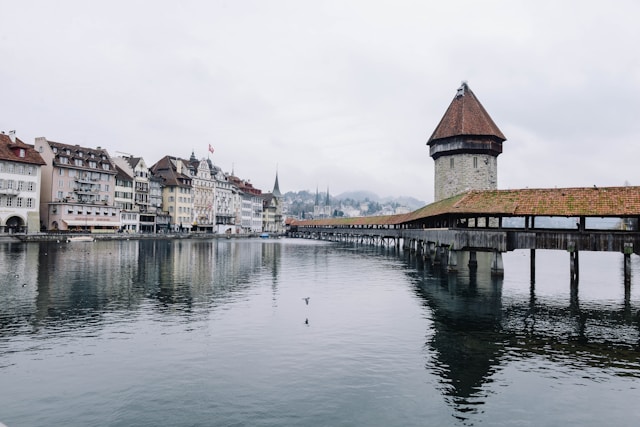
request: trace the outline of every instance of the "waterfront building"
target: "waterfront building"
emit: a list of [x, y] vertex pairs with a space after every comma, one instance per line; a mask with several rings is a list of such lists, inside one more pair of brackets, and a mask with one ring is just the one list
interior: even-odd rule
[[280, 233], [284, 232], [284, 223], [282, 214], [283, 202], [283, 196], [279, 188], [278, 175], [276, 172], [274, 187], [271, 193], [265, 193], [263, 196], [263, 231], [271, 233]]
[[171, 218], [168, 212], [163, 210], [162, 201], [162, 193], [163, 189], [162, 178], [157, 177], [150, 173], [149, 176], [149, 213], [155, 215], [155, 228], [151, 231], [158, 233], [165, 233], [170, 230]]
[[154, 232], [156, 229], [156, 210], [151, 208], [149, 200], [150, 182], [150, 172], [143, 158], [129, 155], [127, 156], [120, 156], [113, 159], [117, 166], [124, 170], [132, 178], [132, 205], [131, 210], [135, 215], [127, 215], [130, 220], [132, 216], [137, 217], [138, 222], [134, 229], [140, 232]]
[[139, 226], [139, 211], [134, 208], [134, 197], [133, 178], [131, 169], [125, 166], [124, 168], [119, 165], [116, 157], [114, 160], [117, 173], [116, 178], [114, 200], [114, 205], [120, 209], [121, 230], [126, 232], [133, 233], [138, 232]]
[[35, 139], [35, 149], [42, 157], [45, 163], [42, 167], [42, 183], [40, 197], [40, 216], [43, 230], [82, 230], [94, 232], [113, 232], [120, 228], [120, 209], [114, 206], [116, 168], [106, 149], [100, 147], [94, 148], [65, 144], [47, 140], [44, 136]]
[[502, 144], [506, 139], [482, 105], [468, 86], [464, 81], [427, 143], [430, 148], [430, 156], [434, 159], [435, 179], [435, 202], [445, 199], [469, 190], [488, 190], [497, 189], [497, 156], [502, 153]]
[[215, 232], [215, 212], [214, 208], [216, 183], [214, 178], [211, 173], [212, 165], [210, 160], [203, 158], [199, 160], [196, 158], [194, 152], [192, 152], [189, 162], [193, 186], [194, 200], [192, 223], [193, 223], [193, 230], [210, 233]]
[[235, 229], [235, 221], [236, 217], [235, 210], [235, 202], [234, 197], [237, 192], [227, 176], [219, 167], [212, 165], [212, 175], [215, 180], [214, 207], [215, 211], [216, 233], [234, 233]]
[[170, 231], [183, 232], [190, 232], [192, 227], [193, 198], [192, 179], [190, 173], [188, 161], [172, 156], [165, 156], [151, 167], [151, 173], [162, 179], [162, 202], [163, 210], [167, 211], [171, 219]]
[[40, 230], [40, 215], [39, 210], [41, 182], [41, 168], [45, 163], [43, 159], [33, 146], [23, 142], [15, 136], [15, 131], [11, 131], [8, 135], [3, 132], [0, 136], [0, 233], [29, 232], [36, 232]]
[[262, 191], [256, 188], [248, 181], [231, 175], [229, 178], [238, 190], [238, 205], [240, 208], [239, 224], [243, 233], [260, 233], [263, 229], [263, 204]]

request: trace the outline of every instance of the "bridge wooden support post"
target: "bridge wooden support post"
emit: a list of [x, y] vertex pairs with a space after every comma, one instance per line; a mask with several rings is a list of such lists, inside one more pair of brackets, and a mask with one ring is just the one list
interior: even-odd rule
[[576, 248], [574, 242], [569, 242], [568, 246], [568, 250], [570, 255], [570, 281], [572, 285], [576, 285], [579, 281], [579, 252]]
[[631, 277], [631, 255], [633, 252], [633, 243], [624, 243], [624, 249], [623, 253], [624, 259], [624, 280], [625, 292], [630, 291]]
[[477, 260], [477, 255], [476, 251], [470, 251], [469, 254], [469, 259], [468, 266], [470, 270], [477, 270], [478, 263]]
[[403, 249], [405, 250], [409, 249], [410, 241], [411, 240], [407, 238], [403, 238]]
[[491, 275], [500, 277], [504, 276], [504, 268], [502, 256], [501, 252], [497, 251], [493, 251], [493, 257], [491, 265]]
[[436, 257], [436, 247], [434, 242], [427, 242], [427, 248], [426, 255], [432, 262], [433, 263]]
[[535, 259], [536, 253], [535, 249], [530, 249], [530, 282], [532, 285], [535, 284]]
[[444, 249], [443, 247], [438, 245], [439, 246], [435, 246], [435, 251], [433, 259], [433, 264], [436, 265], [441, 265], [443, 256]]
[[448, 250], [448, 255], [447, 270], [450, 272], [457, 272], [458, 270], [458, 259], [459, 251], [454, 250], [450, 248]]

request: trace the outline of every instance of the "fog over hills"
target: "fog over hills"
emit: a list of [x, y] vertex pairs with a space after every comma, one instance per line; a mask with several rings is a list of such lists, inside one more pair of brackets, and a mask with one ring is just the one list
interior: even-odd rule
[[426, 205], [428, 203], [408, 196], [386, 197], [381, 198], [374, 192], [363, 190], [357, 190], [355, 191], [350, 191], [341, 193], [332, 197], [339, 200], [350, 199], [358, 201], [363, 201], [367, 200], [380, 203], [396, 203], [407, 207], [413, 210], [420, 208]]

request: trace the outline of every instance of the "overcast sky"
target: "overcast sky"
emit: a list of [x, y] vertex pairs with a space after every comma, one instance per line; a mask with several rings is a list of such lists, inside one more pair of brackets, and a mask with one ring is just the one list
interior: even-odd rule
[[0, 0], [0, 131], [16, 130], [19, 138], [30, 144], [40, 135], [56, 142], [106, 148], [113, 157], [121, 152], [142, 156], [150, 166], [165, 155], [207, 157], [209, 143], [214, 147], [213, 162], [265, 191], [271, 191], [277, 169], [281, 191], [328, 189], [333, 195], [350, 190], [370, 190], [382, 196], [403, 195], [433, 202], [433, 164], [426, 143], [464, 79], [507, 138], [499, 159], [498, 188], [640, 185], [640, 1], [607, 1], [319, 1], [61, 1]]

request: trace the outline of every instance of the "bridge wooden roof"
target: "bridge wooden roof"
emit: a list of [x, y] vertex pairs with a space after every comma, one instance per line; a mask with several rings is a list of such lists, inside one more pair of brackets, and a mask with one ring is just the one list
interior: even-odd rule
[[294, 225], [322, 226], [345, 225], [392, 225], [419, 221], [427, 218], [447, 215], [464, 216], [544, 216], [577, 217], [581, 216], [598, 217], [621, 217], [640, 216], [640, 187], [636, 186], [630, 187], [603, 187], [502, 190], [474, 190], [430, 204], [410, 213], [396, 215], [344, 218], [334, 218], [300, 221], [294, 221]]

